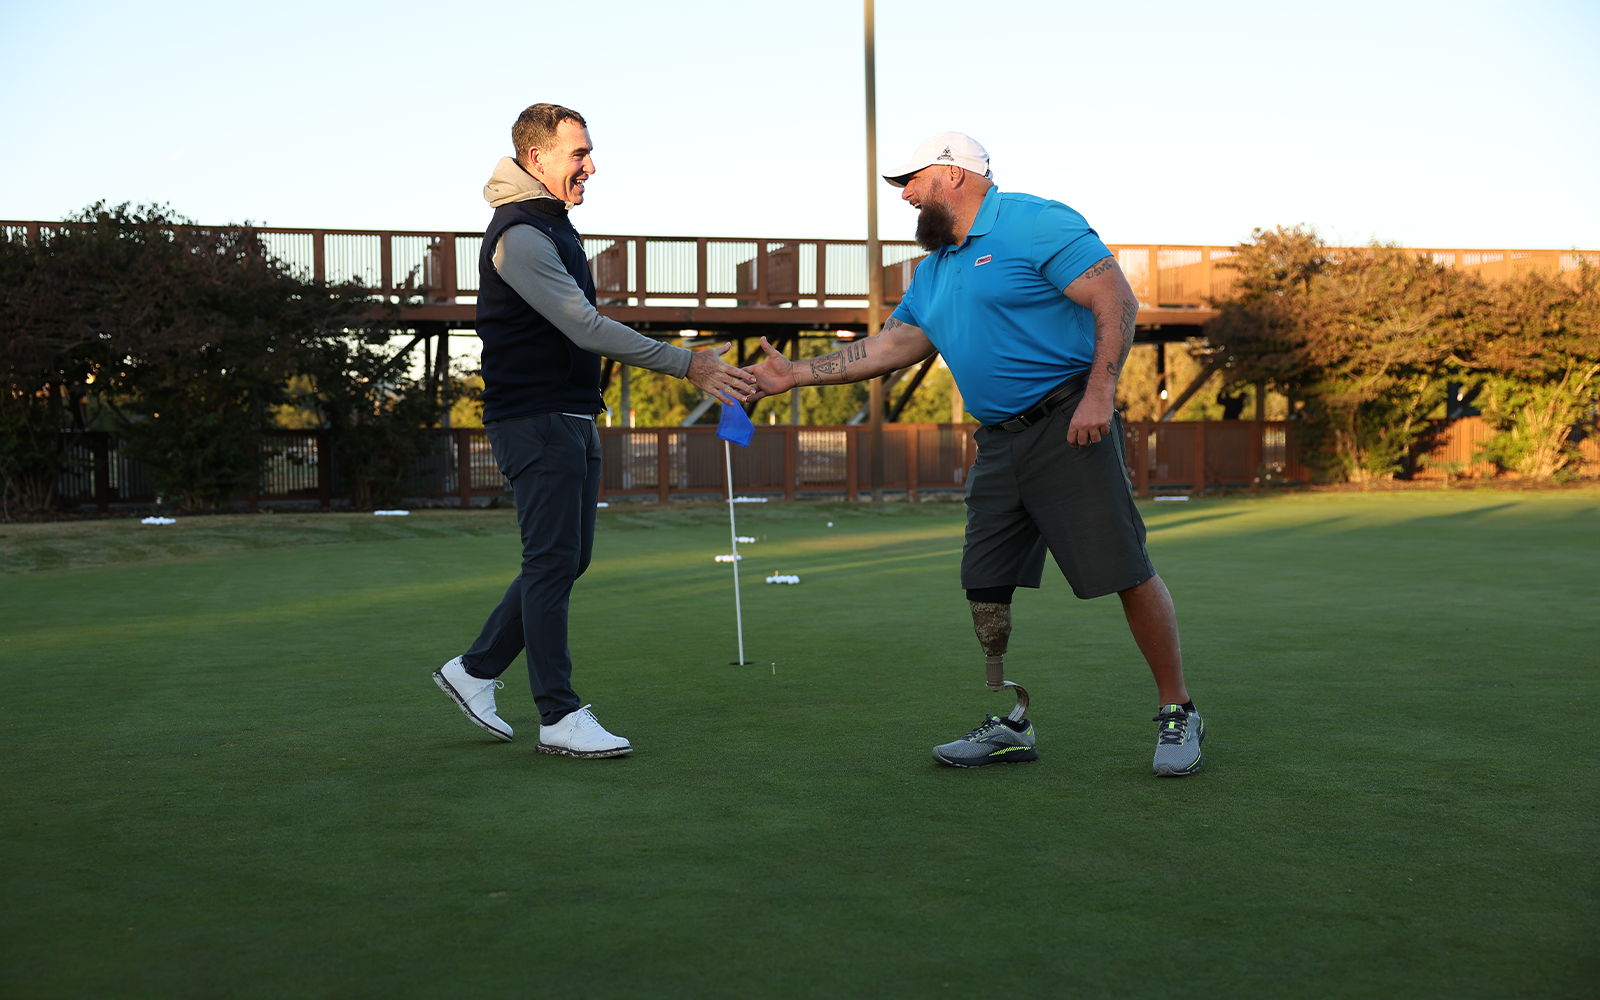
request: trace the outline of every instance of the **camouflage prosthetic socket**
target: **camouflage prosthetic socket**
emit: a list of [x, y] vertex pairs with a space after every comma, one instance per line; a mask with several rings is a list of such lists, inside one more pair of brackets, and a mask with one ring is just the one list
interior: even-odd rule
[[1007, 604], [973, 601], [969, 601], [975, 632], [986, 658], [987, 687], [991, 690], [1002, 690], [1004, 677], [1003, 656], [1007, 649], [1012, 626], [1011, 606]]
[[1009, 714], [1013, 721], [1021, 721], [1027, 713], [1028, 697], [1025, 688], [1004, 679], [1004, 657], [1012, 628], [1011, 606], [1007, 604], [975, 601], [969, 601], [976, 635], [985, 654], [986, 686], [990, 691], [1000, 691], [1011, 687], [1017, 695], [1017, 707]]

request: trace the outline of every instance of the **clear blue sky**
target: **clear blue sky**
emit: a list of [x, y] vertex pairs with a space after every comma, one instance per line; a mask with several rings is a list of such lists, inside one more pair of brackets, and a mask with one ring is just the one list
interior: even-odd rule
[[[572, 105], [590, 118], [600, 169], [574, 219], [583, 232], [857, 237], [864, 234], [865, 194], [860, 1], [457, 4], [391, 2], [125, 3], [3, 1], [0, 24], [8, 55], [0, 66], [0, 218], [59, 218], [95, 200], [162, 201], [198, 221], [357, 228], [478, 229], [488, 217], [480, 192], [520, 108], [541, 99]], [[1109, 242], [1235, 243], [1257, 226], [1310, 222], [1335, 241], [1395, 240], [1411, 246], [1600, 247], [1600, 4], [1592, 2], [1127, 2], [1110, 4], [880, 0], [877, 19], [880, 163], [898, 163], [928, 133], [962, 129], [989, 147], [999, 185], [1061, 200], [1082, 211]], [[908, 238], [913, 213], [880, 188], [883, 237]]]

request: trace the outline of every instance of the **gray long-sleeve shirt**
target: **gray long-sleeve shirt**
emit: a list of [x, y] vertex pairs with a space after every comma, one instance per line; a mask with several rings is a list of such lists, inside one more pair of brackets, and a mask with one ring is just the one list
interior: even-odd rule
[[693, 351], [654, 340], [601, 315], [589, 301], [565, 267], [553, 242], [535, 227], [516, 224], [505, 231], [495, 249], [492, 260], [495, 270], [526, 302], [580, 348], [632, 366], [644, 368], [681, 378], [686, 375]]

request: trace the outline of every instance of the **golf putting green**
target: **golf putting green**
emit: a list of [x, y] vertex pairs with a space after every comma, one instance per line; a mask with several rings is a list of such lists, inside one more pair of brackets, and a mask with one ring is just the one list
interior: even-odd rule
[[957, 575], [963, 522], [959, 503], [740, 505], [745, 656], [754, 666], [729, 666], [736, 654], [726, 505], [615, 505], [601, 512], [596, 560], [572, 598], [575, 684], [604, 725], [634, 742], [631, 758], [585, 761], [536, 754], [537, 718], [520, 660], [498, 699], [517, 741], [503, 745], [471, 725], [432, 683], [429, 672], [465, 648], [517, 568], [515, 525], [503, 511], [180, 518], [177, 524], [0, 525], [0, 994], [17, 997], [224, 996], [923, 997], [1021, 990], [1032, 996], [1503, 997], [1591, 995], [1600, 964], [1600, 726], [1589, 706], [1600, 700], [1600, 491], [1450, 491], [1143, 503], [1152, 554], [1178, 605], [1191, 691], [1207, 722], [1206, 769], [1181, 781], [1151, 777], [1156, 693], [1113, 600], [1077, 602], [1051, 564], [1041, 592], [1019, 591], [1007, 673], [1031, 692], [1040, 761], [963, 771], [935, 765], [928, 749], [1009, 708], [1011, 695], [989, 693]]

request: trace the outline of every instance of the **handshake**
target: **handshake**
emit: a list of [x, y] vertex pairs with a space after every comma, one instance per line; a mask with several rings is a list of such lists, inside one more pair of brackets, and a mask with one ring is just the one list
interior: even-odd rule
[[792, 364], [763, 337], [760, 344], [767, 357], [761, 362], [741, 368], [727, 364], [721, 358], [733, 345], [726, 343], [697, 351], [692, 358], [685, 378], [700, 389], [724, 402], [748, 403], [785, 392], [794, 387]]

